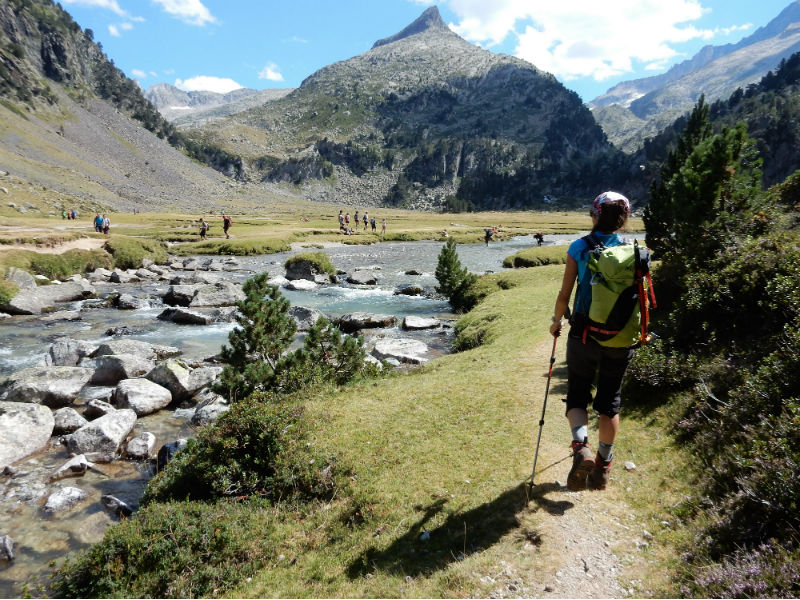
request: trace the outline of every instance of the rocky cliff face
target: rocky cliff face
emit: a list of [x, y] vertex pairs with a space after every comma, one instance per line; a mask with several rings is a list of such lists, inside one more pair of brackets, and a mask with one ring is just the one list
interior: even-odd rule
[[[536, 206], [544, 196], [579, 195], [584, 192], [567, 173], [582, 161], [610, 151], [603, 133], [576, 94], [567, 90], [552, 76], [517, 58], [491, 53], [466, 42], [446, 27], [434, 6], [400, 33], [378, 41], [370, 51], [316, 71], [288, 96], [202, 129], [204, 134], [229, 151], [248, 158], [251, 172], [274, 184], [276, 163], [305, 161], [293, 181], [304, 186], [311, 197], [368, 205], [387, 203], [423, 208], [439, 208], [457, 195], [478, 207]], [[498, 183], [491, 191], [463, 183], [488, 177]], [[331, 164], [329, 169], [316, 167], [321, 161]], [[515, 187], [500, 185], [499, 181], [515, 182]]]

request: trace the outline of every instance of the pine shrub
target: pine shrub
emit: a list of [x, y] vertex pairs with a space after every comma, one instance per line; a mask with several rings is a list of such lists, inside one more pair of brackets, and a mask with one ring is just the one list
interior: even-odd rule
[[461, 263], [457, 253], [457, 242], [450, 237], [443, 247], [439, 255], [435, 274], [438, 284], [436, 291], [447, 297], [454, 310], [460, 312], [466, 312], [473, 307], [474, 303], [469, 293], [470, 289], [477, 280], [477, 276], [469, 272]]

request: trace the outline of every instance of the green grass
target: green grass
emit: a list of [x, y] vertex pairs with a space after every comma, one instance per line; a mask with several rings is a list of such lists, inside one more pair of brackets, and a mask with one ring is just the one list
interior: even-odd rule
[[13, 282], [2, 280], [0, 280], [0, 305], [5, 304], [8, 302], [18, 293], [19, 289]]
[[51, 279], [65, 278], [76, 273], [84, 273], [100, 267], [111, 268], [112, 260], [109, 254], [101, 250], [81, 250], [73, 249], [60, 254], [46, 254], [28, 250], [12, 250], [0, 251], [0, 272], [4, 272], [9, 267], [15, 267], [36, 274], [44, 275]]
[[310, 262], [316, 269], [320, 273], [326, 273], [329, 275], [336, 275], [336, 269], [331, 262], [327, 254], [323, 252], [316, 252], [312, 253], [300, 253], [293, 256], [285, 261], [284, 268], [288, 269], [293, 264], [301, 262]]
[[107, 240], [104, 246], [105, 250], [113, 257], [114, 267], [125, 269], [141, 267], [143, 259], [149, 259], [156, 263], [164, 263], [167, 259], [166, 249], [160, 242], [149, 240], [116, 235]]
[[566, 246], [543, 246], [521, 250], [511, 256], [505, 258], [502, 265], [506, 268], [520, 268], [535, 267], [552, 264], [563, 264], [566, 262], [567, 250]]

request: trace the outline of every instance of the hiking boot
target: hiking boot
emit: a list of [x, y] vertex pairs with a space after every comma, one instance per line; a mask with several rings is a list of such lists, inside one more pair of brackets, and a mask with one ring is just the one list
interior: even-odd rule
[[586, 489], [587, 485], [587, 478], [589, 474], [595, 466], [595, 463], [592, 452], [589, 447], [586, 437], [583, 442], [572, 441], [573, 465], [568, 475], [567, 482], [568, 489], [572, 491], [578, 491]]
[[591, 471], [588, 476], [588, 486], [590, 489], [605, 490], [608, 483], [611, 466], [613, 459], [607, 461], [604, 461], [598, 452], [595, 458], [592, 470]]

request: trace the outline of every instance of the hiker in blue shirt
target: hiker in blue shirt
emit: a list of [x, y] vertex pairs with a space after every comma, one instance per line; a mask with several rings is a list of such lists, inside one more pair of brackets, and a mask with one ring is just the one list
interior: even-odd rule
[[[613, 455], [613, 446], [618, 430], [622, 380], [634, 350], [630, 347], [610, 347], [601, 345], [585, 334], [585, 325], [591, 301], [591, 272], [588, 267], [590, 245], [584, 237], [570, 244], [561, 288], [556, 301], [550, 332], [554, 336], [560, 335], [562, 319], [567, 311], [570, 298], [576, 281], [578, 286], [567, 344], [568, 388], [566, 401], [566, 414], [572, 433], [573, 464], [567, 479], [568, 488], [574, 491], [589, 488], [602, 490], [607, 486]], [[611, 191], [600, 194], [594, 201], [590, 213], [593, 226], [591, 235], [596, 243], [611, 247], [624, 243], [617, 233], [625, 225], [630, 214], [630, 204], [626, 196]], [[587, 408], [590, 401], [599, 415], [599, 444], [597, 454], [593, 455], [588, 442], [588, 419]], [[595, 397], [591, 393], [597, 371], [599, 375]]]

